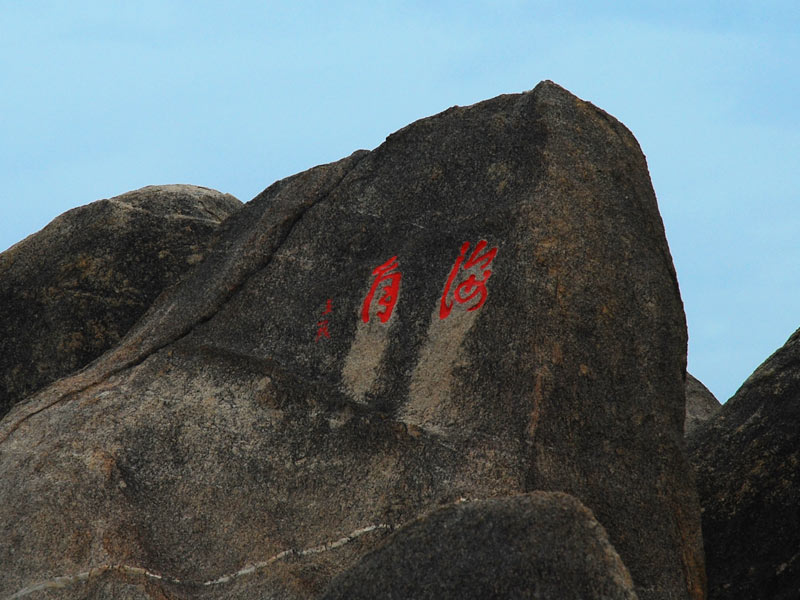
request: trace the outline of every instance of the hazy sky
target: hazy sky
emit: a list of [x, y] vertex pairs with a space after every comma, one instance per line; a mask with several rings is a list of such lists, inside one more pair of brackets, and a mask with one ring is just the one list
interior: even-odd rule
[[245, 202], [279, 178], [381, 143], [388, 134], [421, 117], [505, 93], [524, 91], [549, 78], [616, 116], [633, 131], [646, 154], [680, 282], [690, 333], [689, 369], [723, 401], [800, 325], [800, 100], [800, 2], [675, 1], [583, 2], [470, 1], [448, 2], [297, 2], [150, 2], [42, 2], [2, 1], [0, 12], [0, 251], [29, 235], [69, 208], [151, 184], [191, 183], [230, 192]]

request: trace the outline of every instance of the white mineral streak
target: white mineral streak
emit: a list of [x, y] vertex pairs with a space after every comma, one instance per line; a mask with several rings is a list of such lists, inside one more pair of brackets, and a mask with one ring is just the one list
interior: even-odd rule
[[[109, 571], [115, 571], [128, 575], [139, 576], [174, 584], [194, 583], [149, 571], [143, 568], [127, 565], [102, 565], [76, 574], [57, 577], [49, 580], [36, 583], [21, 589], [5, 600], [14, 600], [24, 597], [39, 591], [63, 589], [78, 582], [85, 581]], [[292, 549], [283, 551], [263, 561], [247, 565], [238, 571], [198, 584], [205, 586], [212, 586], [227, 583], [237, 578], [252, 574], [272, 564], [289, 556], [306, 556], [320, 553], [338, 548], [368, 533], [378, 530], [391, 529], [391, 525], [383, 524], [376, 524], [358, 529], [339, 539], [305, 549], [298, 550]]]

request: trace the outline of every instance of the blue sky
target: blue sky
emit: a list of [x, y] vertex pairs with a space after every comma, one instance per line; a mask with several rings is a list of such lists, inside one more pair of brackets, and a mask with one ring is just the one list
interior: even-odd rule
[[48, 2], [32, 1], [0, 3], [0, 250], [7, 248], [70, 208], [150, 184], [191, 183], [230, 192], [245, 202], [275, 180], [363, 148], [375, 148], [390, 133], [418, 118], [501, 94], [526, 90], [548, 78], [615, 115], [634, 132], [647, 157], [679, 278], [689, 326], [689, 369], [723, 401], [800, 325], [800, 192], [800, 3], [793, 1], [532, 2], [504, 0], [477, 2], [205, 2]]

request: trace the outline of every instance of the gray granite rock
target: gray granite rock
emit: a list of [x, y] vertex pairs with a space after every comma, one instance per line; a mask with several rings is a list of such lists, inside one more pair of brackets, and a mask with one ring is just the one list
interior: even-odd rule
[[0, 397], [0, 418], [17, 402], [55, 380], [81, 368], [119, 342], [123, 335], [141, 316], [164, 288], [176, 282], [186, 270], [203, 259], [213, 234], [221, 222], [242, 205], [234, 196], [187, 184], [148, 187], [71, 210], [55, 219], [43, 229], [0, 254]]
[[687, 439], [703, 510], [702, 517], [710, 600], [731, 600], [745, 598], [755, 600], [794, 600], [800, 597], [800, 329], [748, 378], [738, 391], [710, 420], [696, 428]]
[[118, 346], [83, 371], [59, 381], [6, 415], [0, 428], [0, 532], [11, 544], [0, 548], [0, 597], [67, 576], [62, 598], [85, 598], [89, 592], [78, 576], [89, 570], [177, 598], [313, 598], [381, 543], [389, 531], [462, 497], [474, 500], [541, 490], [570, 492], [594, 513], [625, 563], [642, 600], [703, 598], [704, 577], [699, 510], [683, 449], [686, 328], [677, 282], [644, 158], [633, 136], [617, 120], [548, 81], [528, 93], [504, 96], [418, 121], [388, 137], [382, 146], [277, 182], [225, 221], [213, 252], [179, 284], [165, 292]]
[[687, 372], [685, 388], [686, 394], [686, 414], [684, 426], [684, 431], [687, 435], [699, 425], [713, 416], [719, 409], [721, 405], [711, 391], [699, 380]]
[[589, 510], [573, 497], [562, 493], [535, 492], [525, 495], [462, 503], [442, 508], [408, 525], [390, 537], [383, 546], [366, 556], [355, 566], [335, 579], [322, 600], [369, 600], [380, 598], [387, 600], [448, 600], [533, 599], [550, 598], [562, 600], [634, 600], [636, 596], [630, 576], [603, 529]]

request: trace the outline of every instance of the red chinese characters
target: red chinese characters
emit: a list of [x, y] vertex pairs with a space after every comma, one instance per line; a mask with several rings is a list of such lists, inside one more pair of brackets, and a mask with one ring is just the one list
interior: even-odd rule
[[333, 309], [332, 304], [332, 299], [328, 299], [326, 303], [326, 307], [322, 315], [323, 318], [317, 323], [317, 332], [315, 342], [319, 342], [320, 338], [330, 338], [330, 333], [328, 327], [329, 323], [329, 319], [325, 319], [324, 317], [332, 312]]
[[376, 313], [382, 323], [386, 323], [390, 317], [397, 301], [402, 274], [398, 269], [397, 256], [394, 256], [383, 264], [374, 269], [372, 273], [375, 278], [362, 306], [361, 317], [364, 323], [369, 322], [371, 306], [376, 294], [380, 289], [380, 294], [377, 302], [382, 308]]
[[[488, 294], [487, 283], [492, 274], [491, 266], [498, 251], [498, 247], [489, 247], [487, 240], [479, 240], [472, 249], [472, 242], [464, 242], [447, 278], [440, 300], [439, 311], [439, 320], [447, 319], [456, 305], [464, 305], [463, 310], [467, 312], [478, 310], [485, 304]], [[394, 256], [372, 270], [373, 280], [361, 306], [360, 316], [364, 324], [377, 317], [382, 324], [387, 323], [391, 318], [399, 297], [399, 292], [403, 274], [399, 269], [398, 257]], [[333, 312], [333, 300], [328, 298], [324, 311], [317, 323], [315, 342], [331, 338], [329, 315]]]
[[[476, 245], [471, 254], [467, 257], [471, 243], [465, 241], [461, 247], [460, 253], [453, 266], [448, 278], [441, 298], [439, 314], [440, 319], [447, 319], [455, 303], [464, 304], [472, 302], [473, 304], [466, 310], [473, 311], [478, 309], [485, 303], [487, 295], [486, 283], [493, 272], [488, 268], [494, 259], [497, 252], [497, 246], [487, 250], [488, 242], [482, 239]], [[463, 274], [472, 270], [468, 277], [456, 284], [459, 274]], [[476, 276], [475, 271], [479, 271], [480, 275]], [[450, 298], [452, 289], [452, 300]]]

